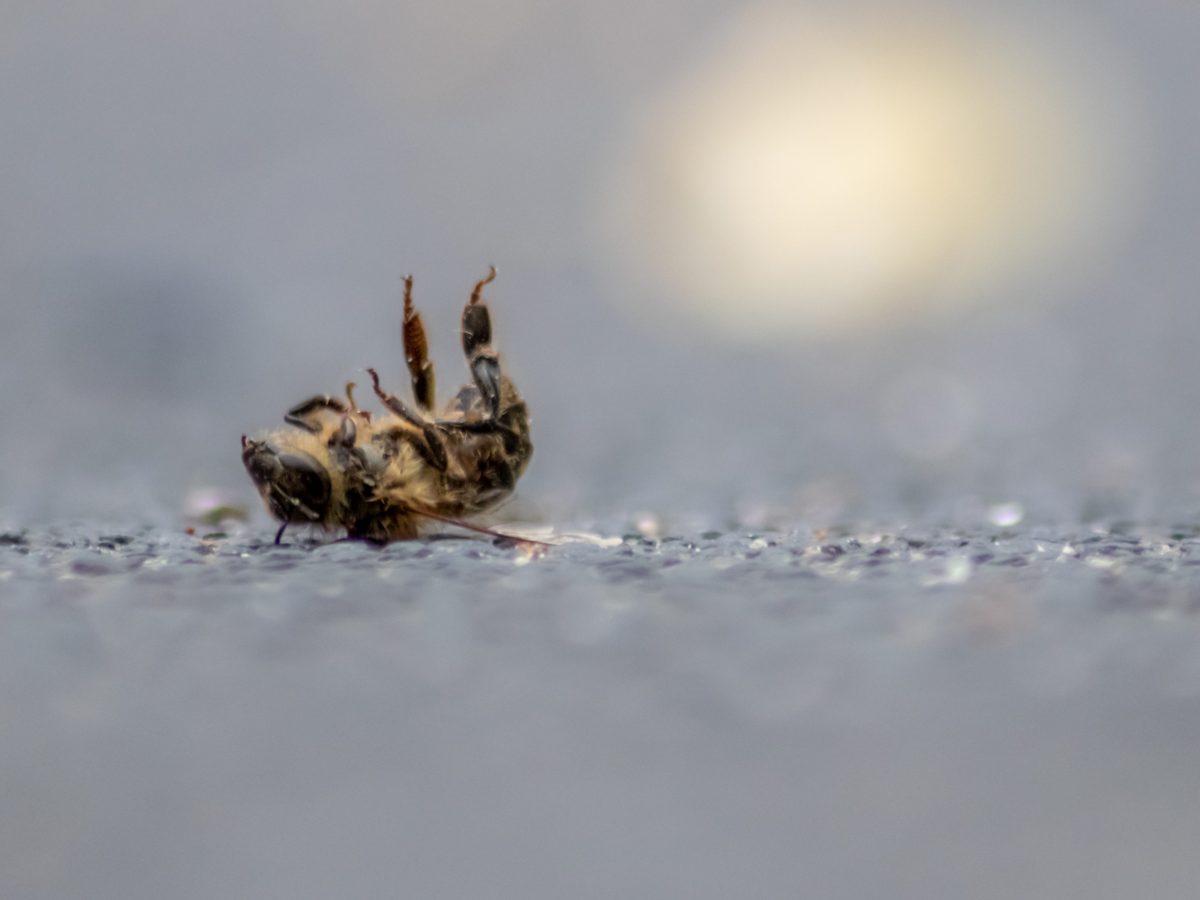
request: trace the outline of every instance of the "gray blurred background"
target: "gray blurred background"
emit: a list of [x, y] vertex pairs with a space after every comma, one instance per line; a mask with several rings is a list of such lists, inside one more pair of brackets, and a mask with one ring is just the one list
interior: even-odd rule
[[1182, 516], [1200, 501], [1194, 447], [1200, 320], [1195, 299], [1200, 12], [1193, 3], [927, 4], [556, 3], [547, 2], [164, 4], [7, 1], [0, 13], [0, 230], [1, 514], [11, 525], [85, 515], [175, 521], [200, 490], [256, 505], [236, 452], [239, 434], [275, 425], [286, 406], [380, 367], [390, 385], [405, 387], [398, 332], [401, 274], [413, 272], [445, 393], [466, 373], [455, 351], [458, 308], [490, 262], [501, 271], [490, 291], [500, 346], [533, 409], [537, 455], [521, 487], [520, 516], [581, 524], [652, 512], [672, 522], [817, 523], [857, 517], [975, 519], [992, 503], [1018, 503], [1031, 519]]
[[[1194, 898], [1198, 879], [1200, 628], [1198, 357], [1200, 8], [1194, 2], [928, 3], [548, 2], [164, 3], [0, 0], [0, 897], [10, 898], [449, 897]], [[499, 346], [533, 413], [536, 452], [508, 518], [603, 534], [540, 556], [484, 541], [270, 543], [271, 529], [239, 461], [238, 436], [277, 425], [292, 403], [378, 369], [402, 391], [401, 275], [413, 273], [445, 396], [465, 375], [456, 332], [462, 302], [492, 262], [501, 275], [488, 289]], [[224, 502], [250, 506], [250, 525], [186, 534], [195, 514]]]

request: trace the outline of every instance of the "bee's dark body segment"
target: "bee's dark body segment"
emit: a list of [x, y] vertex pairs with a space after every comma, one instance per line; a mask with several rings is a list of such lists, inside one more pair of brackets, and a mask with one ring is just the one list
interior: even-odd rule
[[283, 522], [276, 540], [291, 521], [345, 530], [349, 536], [382, 542], [416, 536], [421, 519], [457, 518], [482, 512], [510, 494], [532, 455], [528, 414], [523, 400], [503, 371], [491, 343], [491, 315], [481, 296], [482, 288], [496, 277], [494, 268], [475, 288], [462, 316], [462, 343], [473, 383], [460, 389], [440, 418], [433, 417], [435, 376], [420, 315], [412, 306], [412, 277], [406, 278], [402, 335], [416, 410], [383, 389], [377, 371], [368, 368], [374, 393], [391, 415], [375, 418], [354, 405], [351, 385], [347, 385], [347, 400], [319, 394], [292, 407], [283, 417], [291, 429], [273, 433], [263, 440], [243, 439], [243, 461], [272, 514]]

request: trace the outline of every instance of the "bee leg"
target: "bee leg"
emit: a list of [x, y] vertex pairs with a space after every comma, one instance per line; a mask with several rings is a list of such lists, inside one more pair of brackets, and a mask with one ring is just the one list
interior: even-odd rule
[[488, 276], [477, 283], [463, 312], [462, 321], [462, 343], [475, 386], [461, 391], [454, 405], [464, 411], [479, 402], [483, 408], [483, 418], [470, 420], [452, 419], [439, 420], [437, 424], [443, 429], [482, 434], [501, 434], [506, 442], [519, 440], [518, 436], [509, 425], [502, 421], [500, 414], [501, 390], [501, 371], [498, 357], [491, 345], [491, 325], [489, 308], [482, 298], [482, 288], [496, 279], [496, 271], [493, 265]]
[[343, 415], [341, 423], [338, 429], [330, 437], [328, 442], [329, 446], [339, 446], [350, 449], [354, 447], [357, 439], [357, 427], [351, 415], [347, 413]]
[[[506, 534], [459, 518], [445, 515], [429, 510], [413, 508], [412, 512], [419, 516], [425, 517], [451, 525], [502, 540], [535, 551], [539, 548], [549, 548], [554, 545], [547, 542], [515, 535]], [[542, 550], [536, 552], [546, 552]]]
[[418, 446], [418, 450], [424, 450], [423, 455], [428, 463], [439, 471], [445, 472], [448, 466], [448, 457], [445, 443], [436, 425], [428, 423], [422, 428], [425, 445], [424, 449]]
[[497, 272], [494, 266], [489, 266], [489, 275], [476, 283], [468, 303], [464, 309], [462, 324], [462, 335], [464, 352], [469, 359], [476, 346], [490, 344], [491, 336], [490, 319], [486, 303], [482, 299], [482, 288], [495, 280]]
[[368, 368], [367, 371], [373, 381], [373, 389], [380, 402], [391, 412], [408, 422], [420, 428], [426, 424], [424, 419], [414, 413], [395, 395], [389, 394], [382, 389], [378, 373], [372, 368]]
[[368, 368], [368, 372], [372, 379], [375, 393], [386, 408], [421, 431], [421, 439], [411, 432], [405, 431], [400, 435], [409, 440], [427, 462], [439, 471], [445, 471], [448, 464], [447, 451], [443, 440], [435, 425], [415, 414], [398, 398], [383, 391], [376, 370]]
[[500, 369], [498, 357], [491, 345], [491, 324], [488, 306], [482, 299], [482, 288], [496, 278], [496, 268], [492, 266], [487, 277], [477, 283], [463, 312], [461, 328], [463, 349], [475, 383], [479, 391], [488, 418], [494, 421], [500, 416]]
[[274, 545], [280, 545], [282, 537], [287, 526], [288, 522], [285, 521], [280, 527], [277, 532], [274, 539]]
[[420, 435], [407, 428], [396, 427], [386, 433], [394, 440], [407, 442], [414, 448], [424, 461], [439, 472], [446, 472], [448, 465], [448, 454], [445, 442], [435, 423], [426, 423], [422, 426]]
[[347, 382], [345, 386], [345, 393], [350, 413], [360, 418], [365, 422], [369, 423], [371, 420], [371, 413], [367, 410], [359, 409], [354, 397], [354, 392], [357, 385], [353, 382]]
[[345, 404], [339, 399], [325, 395], [317, 395], [291, 408], [284, 416], [285, 422], [313, 433], [319, 433], [320, 426], [313, 418], [313, 414], [321, 410], [332, 410], [342, 413], [347, 411]]
[[413, 394], [419, 409], [426, 413], [431, 413], [435, 403], [435, 375], [432, 363], [428, 358], [428, 348], [425, 330], [420, 313], [415, 310], [412, 299], [412, 291], [413, 279], [411, 275], [405, 277], [404, 312], [402, 331], [406, 361], [410, 374]]

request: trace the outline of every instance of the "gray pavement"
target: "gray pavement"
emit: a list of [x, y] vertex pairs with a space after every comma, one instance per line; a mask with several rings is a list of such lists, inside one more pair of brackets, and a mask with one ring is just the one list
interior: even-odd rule
[[275, 547], [265, 527], [195, 535], [158, 528], [103, 529], [83, 525], [0, 535], [0, 797], [0, 886], [9, 898], [404, 897], [1191, 897], [1200, 869], [1193, 842], [1200, 788], [1193, 751], [1200, 734], [1200, 526], [728, 532], [566, 543], [540, 557], [486, 540], [447, 537], [378, 547], [303, 539]]

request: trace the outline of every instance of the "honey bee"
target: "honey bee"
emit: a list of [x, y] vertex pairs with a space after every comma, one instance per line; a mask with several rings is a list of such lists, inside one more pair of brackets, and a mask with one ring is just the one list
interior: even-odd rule
[[353, 383], [345, 385], [345, 398], [319, 394], [292, 407], [283, 418], [288, 426], [255, 440], [242, 436], [242, 461], [272, 515], [282, 522], [274, 539], [278, 545], [288, 524], [301, 523], [379, 543], [416, 538], [428, 519], [473, 527], [462, 519], [487, 510], [510, 495], [533, 454], [527, 408], [511, 380], [503, 373], [493, 345], [490, 312], [482, 297], [483, 288], [496, 278], [495, 267], [475, 285], [461, 317], [462, 346], [473, 381], [460, 389], [440, 416], [435, 415], [435, 373], [428, 356], [425, 327], [412, 302], [412, 276], [405, 277], [402, 338], [416, 409], [384, 390], [375, 369], [367, 369], [375, 394], [387, 412], [377, 417], [355, 405]]

